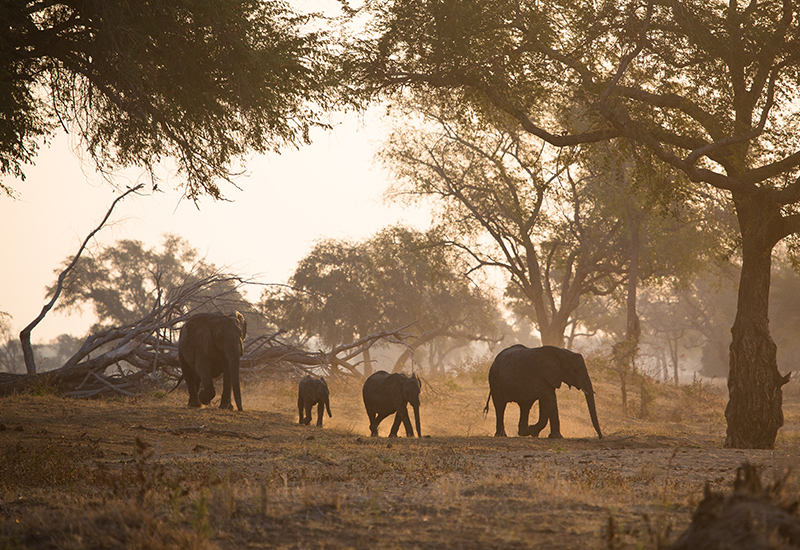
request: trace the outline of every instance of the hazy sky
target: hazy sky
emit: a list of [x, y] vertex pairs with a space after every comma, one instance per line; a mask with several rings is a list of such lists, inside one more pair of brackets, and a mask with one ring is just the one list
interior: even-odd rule
[[[313, 145], [250, 159], [247, 163], [247, 176], [236, 179], [241, 191], [229, 186], [222, 190], [231, 203], [202, 198], [199, 211], [191, 201], [181, 200], [180, 180], [160, 184], [164, 192], [138, 197], [130, 196], [117, 206], [108, 225], [96, 237], [92, 246], [111, 244], [120, 239], [131, 238], [143, 241], [147, 247], [160, 245], [162, 233], [180, 234], [210, 262], [262, 282], [284, 282], [317, 240], [328, 237], [361, 239], [390, 224], [401, 221], [424, 228], [429, 222], [428, 214], [383, 203], [382, 196], [387, 186], [387, 175], [372, 161], [377, 142], [385, 131], [374, 117], [361, 118], [350, 114], [332, 132], [315, 132]], [[61, 135], [39, 153], [35, 166], [26, 168], [26, 181], [7, 181], [18, 192], [19, 200], [0, 197], [0, 311], [10, 314], [15, 334], [36, 317], [45, 303], [45, 287], [56, 280], [55, 270], [67, 256], [75, 253], [83, 239], [101, 220], [114, 198], [121, 193], [97, 175], [91, 165], [72, 152], [67, 136]], [[81, 335], [93, 322], [92, 316], [70, 317], [51, 311], [32, 333], [33, 342], [48, 341], [63, 332]], [[115, 177], [115, 183], [121, 186], [137, 183], [138, 171]], [[257, 290], [248, 297], [258, 298]]]

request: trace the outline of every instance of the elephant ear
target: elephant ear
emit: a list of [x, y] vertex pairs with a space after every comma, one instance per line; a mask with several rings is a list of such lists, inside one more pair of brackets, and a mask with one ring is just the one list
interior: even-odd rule
[[562, 367], [562, 373], [561, 377], [562, 381], [570, 387], [574, 387], [583, 391], [591, 390], [591, 382], [588, 376], [588, 372], [582, 355], [568, 350], [563, 350], [557, 354]]
[[236, 311], [232, 315], [236, 323], [238, 328], [241, 335], [241, 339], [244, 340], [246, 337], [247, 329], [247, 325], [246, 320], [240, 312]]
[[561, 359], [556, 349], [546, 349], [539, 359], [537, 367], [542, 376], [549, 385], [556, 389], [560, 388], [564, 377], [564, 366]]
[[390, 393], [394, 392], [400, 383], [399, 374], [395, 373], [390, 375], [385, 379], [384, 383], [384, 387], [386, 391]]
[[247, 330], [247, 324], [245, 318], [240, 312], [236, 311], [228, 316], [232, 319], [235, 323], [239, 332], [239, 354], [240, 356], [244, 354], [244, 340], [246, 336]]
[[394, 373], [387, 377], [384, 383], [384, 388], [389, 396], [393, 404], [398, 407], [402, 405], [405, 398], [405, 393], [403, 382], [408, 379], [404, 374]]

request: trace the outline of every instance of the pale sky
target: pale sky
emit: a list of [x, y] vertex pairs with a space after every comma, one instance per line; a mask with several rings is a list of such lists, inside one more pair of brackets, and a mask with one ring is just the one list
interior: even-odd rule
[[[376, 116], [348, 115], [342, 117], [343, 122], [330, 132], [315, 132], [313, 145], [250, 159], [247, 163], [247, 175], [236, 180], [241, 190], [229, 186], [222, 189], [229, 202], [202, 198], [199, 211], [191, 201], [181, 199], [180, 180], [160, 184], [162, 192], [141, 197], [129, 196], [115, 208], [112, 218], [90, 246], [107, 245], [124, 238], [140, 239], [148, 247], [159, 246], [164, 232], [182, 236], [210, 262], [263, 283], [285, 282], [316, 241], [325, 238], [365, 239], [389, 224], [401, 222], [425, 229], [431, 221], [428, 213], [421, 210], [410, 211], [382, 200], [389, 178], [373, 160], [378, 141], [387, 131]], [[6, 180], [20, 197], [16, 200], [0, 196], [0, 311], [12, 315], [11, 324], [15, 335], [36, 317], [45, 303], [45, 287], [53, 283], [62, 260], [76, 252], [84, 238], [102, 219], [114, 198], [121, 193], [100, 177], [89, 162], [83, 161], [71, 150], [67, 136], [59, 135], [50, 147], [41, 149], [34, 166], [25, 167], [26, 181]], [[92, 314], [71, 318], [52, 310], [32, 333], [33, 343], [45, 342], [64, 332], [81, 336], [94, 321]], [[123, 187], [136, 183], [139, 170], [115, 177], [115, 183]], [[248, 295], [251, 300], [258, 299], [258, 289]]]

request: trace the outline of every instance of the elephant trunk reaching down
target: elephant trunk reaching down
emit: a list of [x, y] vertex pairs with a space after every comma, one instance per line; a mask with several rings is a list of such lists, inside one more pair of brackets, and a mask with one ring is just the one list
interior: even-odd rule
[[599, 439], [603, 438], [597, 415], [595, 404], [594, 393], [591, 387], [583, 390], [585, 396], [591, 419], [593, 425], [598, 435]]
[[412, 405], [414, 411], [416, 431], [417, 431], [417, 437], [420, 438], [422, 437], [421, 430], [421, 426], [419, 408], [419, 403]]
[[325, 399], [325, 406], [329, 417], [332, 417], [329, 401], [329, 397]]

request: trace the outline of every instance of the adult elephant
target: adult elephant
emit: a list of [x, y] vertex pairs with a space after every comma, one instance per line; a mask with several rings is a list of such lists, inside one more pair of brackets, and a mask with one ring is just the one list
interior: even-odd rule
[[299, 423], [303, 425], [309, 425], [312, 417], [311, 411], [314, 405], [317, 405], [317, 420], [316, 427], [323, 428], [323, 414], [326, 407], [328, 416], [332, 418], [329, 401], [329, 389], [324, 378], [317, 379], [307, 374], [300, 382], [298, 388], [298, 399], [297, 404], [299, 412]]
[[412, 427], [406, 405], [411, 404], [414, 411], [417, 436], [421, 438], [420, 418], [419, 414], [421, 383], [415, 374], [410, 377], [402, 373], [395, 373], [391, 374], [385, 371], [378, 371], [368, 377], [363, 386], [362, 394], [370, 425], [370, 435], [378, 438], [378, 427], [381, 421], [391, 414], [395, 414], [394, 422], [390, 431], [389, 437], [397, 437], [401, 421], [406, 429], [406, 437], [414, 437], [414, 431]]
[[240, 312], [228, 315], [212, 313], [200, 313], [191, 317], [181, 329], [178, 347], [179, 363], [189, 391], [188, 407], [198, 407], [209, 404], [215, 395], [214, 378], [223, 375], [223, 387], [220, 408], [232, 410], [231, 389], [238, 409], [242, 411], [239, 371], [239, 360], [243, 352], [243, 343], [247, 329], [246, 321]]
[[[514, 402], [519, 405], [520, 413], [518, 433], [522, 436], [528, 435], [537, 437], [546, 424], [550, 422], [550, 431], [549, 438], [562, 438], [555, 390], [565, 383], [569, 386], [578, 388], [584, 392], [591, 419], [599, 438], [603, 437], [598, 421], [595, 404], [593, 387], [582, 355], [568, 350], [552, 346], [529, 348], [519, 344], [501, 351], [496, 357], [489, 371], [490, 392], [484, 412], [488, 412], [490, 399], [494, 401], [496, 416], [496, 430], [495, 437], [505, 437], [504, 414], [507, 403]], [[530, 409], [535, 401], [539, 401], [540, 420], [534, 425], [528, 425]]]

